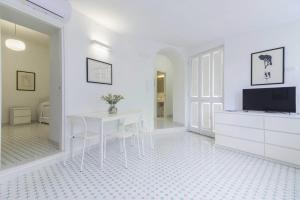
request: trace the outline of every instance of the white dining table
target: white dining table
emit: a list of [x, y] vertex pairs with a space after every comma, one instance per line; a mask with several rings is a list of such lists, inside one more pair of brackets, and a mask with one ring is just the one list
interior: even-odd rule
[[139, 119], [140, 117], [140, 120], [142, 116], [142, 112], [140, 111], [130, 111], [126, 112], [119, 112], [116, 114], [110, 114], [102, 112], [98, 112], [86, 113], [80, 114], [81, 117], [85, 117], [87, 120], [90, 119], [97, 120], [100, 126], [99, 130], [100, 138], [99, 146], [100, 150], [100, 164], [101, 168], [103, 168], [104, 156], [104, 131], [103, 127], [105, 122], [116, 121], [126, 118], [128, 116], [136, 115], [140, 115]]

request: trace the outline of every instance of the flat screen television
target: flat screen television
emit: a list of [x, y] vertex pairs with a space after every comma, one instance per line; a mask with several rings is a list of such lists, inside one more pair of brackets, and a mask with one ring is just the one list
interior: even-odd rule
[[243, 92], [243, 110], [249, 111], [250, 110], [258, 111], [277, 112], [287, 112], [291, 113], [296, 112], [296, 87], [282, 87], [278, 88], [271, 88], [249, 89], [244, 89]]

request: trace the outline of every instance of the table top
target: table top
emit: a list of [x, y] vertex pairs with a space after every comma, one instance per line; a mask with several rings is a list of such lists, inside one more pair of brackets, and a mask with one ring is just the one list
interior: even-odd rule
[[116, 120], [127, 116], [134, 115], [142, 115], [142, 112], [140, 111], [128, 111], [126, 112], [119, 112], [116, 114], [110, 114], [106, 112], [98, 112], [84, 113], [72, 115], [70, 116], [81, 116], [83, 117], [97, 119], [105, 121]]

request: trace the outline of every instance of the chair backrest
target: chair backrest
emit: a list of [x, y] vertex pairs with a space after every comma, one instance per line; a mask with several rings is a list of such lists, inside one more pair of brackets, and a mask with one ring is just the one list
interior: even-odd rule
[[77, 134], [83, 135], [83, 136], [87, 134], [87, 128], [88, 130], [87, 123], [85, 117], [81, 116], [77, 116], [73, 115], [74, 116], [68, 116], [69, 121], [70, 119], [71, 127], [71, 135], [74, 136], [79, 135]]

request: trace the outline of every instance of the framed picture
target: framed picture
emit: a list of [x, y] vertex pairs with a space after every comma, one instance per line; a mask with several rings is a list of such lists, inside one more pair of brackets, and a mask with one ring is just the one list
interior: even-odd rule
[[21, 71], [17, 71], [16, 84], [17, 88], [15, 89], [22, 91], [35, 91], [35, 86], [36, 82], [35, 77], [36, 79], [36, 74], [33, 72]]
[[96, 83], [103, 84], [112, 85], [112, 64], [111, 64], [97, 60], [90, 58], [86, 58], [87, 76], [87, 82], [92, 83]]
[[283, 84], [284, 82], [284, 54], [285, 48], [283, 47], [279, 47], [281, 48], [269, 49], [271, 50], [262, 51], [254, 53], [251, 54], [251, 85], [260, 85], [279, 84]]

